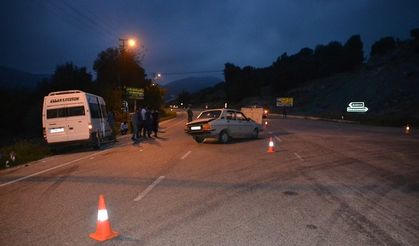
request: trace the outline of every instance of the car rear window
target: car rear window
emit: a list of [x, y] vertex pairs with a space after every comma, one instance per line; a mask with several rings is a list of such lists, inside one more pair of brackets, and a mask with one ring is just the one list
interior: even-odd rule
[[198, 119], [216, 118], [218, 118], [220, 116], [221, 112], [221, 110], [212, 110], [210, 111], [205, 111], [200, 114], [197, 118]]

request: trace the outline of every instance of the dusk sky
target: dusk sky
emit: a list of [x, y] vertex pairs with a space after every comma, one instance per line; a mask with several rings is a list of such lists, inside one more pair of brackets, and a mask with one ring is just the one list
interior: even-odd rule
[[[158, 72], [164, 73], [162, 83], [185, 77], [211, 75], [223, 78], [222, 72], [189, 74], [184, 72], [222, 71], [226, 62], [230, 62], [240, 66], [251, 65], [257, 67], [270, 66], [284, 51], [291, 55], [304, 47], [314, 48], [318, 44], [325, 44], [334, 40], [345, 42], [352, 34], [360, 34], [364, 45], [364, 52], [366, 56], [373, 42], [384, 36], [392, 36], [402, 39], [408, 38], [410, 30], [419, 26], [419, 0], [243, 0], [213, 0], [209, 1], [187, 0], [122, 0], [116, 1], [102, 0], [15, 0], [0, 2], [0, 26], [1, 30], [0, 47], [0, 65], [38, 74], [52, 74], [56, 65], [71, 62], [78, 66], [86, 66], [90, 72], [94, 74], [92, 67], [98, 53], [110, 47], [118, 47], [120, 38], [135, 37], [140, 43], [140, 51], [144, 53], [143, 65], [147, 74]], [[175, 76], [169, 73], [184, 73]]]

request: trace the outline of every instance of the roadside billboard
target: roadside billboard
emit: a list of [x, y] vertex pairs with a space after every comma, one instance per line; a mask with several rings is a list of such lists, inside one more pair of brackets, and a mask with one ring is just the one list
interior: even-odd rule
[[126, 94], [128, 99], [141, 100], [145, 99], [144, 98], [144, 89], [140, 88], [131, 87], [127, 87], [126, 90]]
[[278, 97], [276, 100], [276, 106], [279, 107], [293, 107], [293, 98], [291, 97]]

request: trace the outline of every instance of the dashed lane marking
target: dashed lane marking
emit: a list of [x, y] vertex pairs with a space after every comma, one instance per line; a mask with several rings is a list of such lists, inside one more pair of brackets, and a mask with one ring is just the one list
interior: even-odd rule
[[192, 151], [188, 151], [188, 152], [184, 154], [181, 158], [183, 161], [191, 152]]
[[294, 155], [302, 161], [304, 161], [304, 160], [299, 154], [295, 152]]
[[153, 188], [165, 178], [165, 176], [161, 176], [158, 178], [142, 192], [134, 199], [135, 202], [139, 201], [145, 197]]
[[277, 136], [275, 136], [275, 138], [278, 142], [282, 142], [282, 140]]

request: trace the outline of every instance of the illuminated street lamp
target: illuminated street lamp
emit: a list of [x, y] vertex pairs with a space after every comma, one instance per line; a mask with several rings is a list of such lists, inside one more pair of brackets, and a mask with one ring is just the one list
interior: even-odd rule
[[119, 39], [120, 43], [120, 48], [121, 52], [125, 51], [126, 45], [127, 43], [129, 48], [135, 48], [137, 45], [137, 41], [135, 39], [131, 38], [127, 39], [125, 38], [121, 38]]
[[131, 38], [132, 39], [128, 39], [128, 43], [129, 47], [133, 48], [134, 47], [136, 46], [136, 40]]
[[156, 81], [160, 79], [161, 79], [162, 75], [161, 73], [153, 73], [152, 82], [152, 86], [156, 86], [157, 84], [157, 82]]

